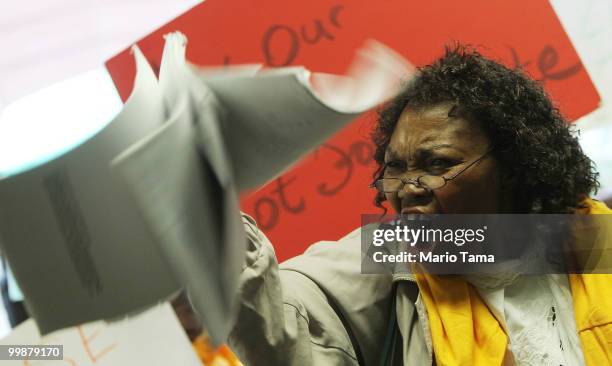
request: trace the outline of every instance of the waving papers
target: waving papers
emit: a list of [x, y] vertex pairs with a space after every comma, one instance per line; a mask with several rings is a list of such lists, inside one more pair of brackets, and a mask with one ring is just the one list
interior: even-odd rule
[[318, 73], [310, 74], [305, 68], [292, 68], [263, 72], [257, 77], [239, 77], [211, 80], [206, 83], [217, 97], [224, 109], [224, 117], [220, 122], [231, 159], [237, 186], [242, 190], [257, 187], [276, 177], [290, 166], [360, 114], [392, 96], [399, 88], [401, 80], [410, 74], [412, 66], [381, 44], [371, 41], [359, 53], [346, 77]]
[[199, 70], [185, 61], [186, 39], [180, 33], [167, 36], [158, 84], [141, 54], [136, 49], [138, 72], [135, 90], [120, 116], [93, 138], [61, 157], [41, 167], [0, 181], [0, 233], [10, 263], [23, 290], [27, 304], [43, 333], [93, 320], [115, 318], [123, 314], [141, 310], [183, 287], [187, 289], [195, 310], [200, 313], [213, 342], [218, 343], [225, 339], [232, 325], [238, 277], [242, 268], [245, 240], [236, 196], [240, 189], [255, 187], [273, 178], [357, 115], [392, 95], [398, 85], [399, 76], [409, 72], [404, 61], [381, 45], [373, 44], [363, 52], [370, 58], [369, 71], [345, 77], [313, 75], [303, 69], [287, 69], [255, 73], [257, 68], [245, 67], [234, 70]]
[[[237, 189], [253, 188], [268, 181], [357, 115], [353, 113], [341, 113], [327, 106], [328, 100], [316, 98], [315, 94], [333, 94], [333, 89], [348, 82], [352, 88], [334, 94], [344, 99], [344, 109], [368, 109], [393, 93], [400, 77], [409, 68], [383, 67], [401, 59], [389, 51], [376, 57], [368, 73], [359, 68], [361, 76], [369, 76], [365, 80], [378, 82], [368, 90], [376, 93], [373, 98], [355, 101], [354, 93], [367, 87], [353, 75], [335, 80], [329, 75], [327, 84], [314, 91], [308, 85], [308, 71], [298, 68], [253, 73], [257, 68], [245, 68], [237, 72], [202, 73], [185, 61], [186, 40], [182, 34], [174, 33], [167, 36], [160, 72], [160, 83], [168, 109], [174, 109], [186, 102], [191, 118], [166, 125], [117, 158], [113, 164], [129, 185], [137, 203], [180, 280], [187, 288], [195, 309], [199, 311], [214, 342], [220, 342], [230, 329], [234, 311], [234, 295], [243, 258], [244, 243], [236, 193]], [[375, 74], [382, 77], [371, 80]], [[364, 92], [360, 96], [373, 94]]]
[[136, 49], [135, 54], [138, 67], [135, 90], [121, 113], [104, 129], [88, 141], [62, 156], [38, 168], [0, 180], [0, 234], [6, 256], [24, 295], [29, 312], [35, 318], [42, 333], [94, 320], [112, 318], [142, 308], [167, 297], [180, 288], [157, 247], [153, 243], [153, 237], [134, 206], [130, 204], [128, 193], [110, 171], [109, 161], [138, 140], [151, 129], [162, 124], [165, 118], [162, 95], [154, 75], [143, 56]]

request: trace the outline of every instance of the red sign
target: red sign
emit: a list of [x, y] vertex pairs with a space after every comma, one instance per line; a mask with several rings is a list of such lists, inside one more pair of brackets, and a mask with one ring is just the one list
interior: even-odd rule
[[[354, 51], [368, 38], [374, 38], [395, 49], [416, 65], [428, 64], [442, 54], [445, 45], [458, 41], [478, 47], [481, 52], [510, 66], [523, 66], [532, 77], [540, 80], [565, 115], [572, 121], [596, 109], [600, 99], [577, 54], [549, 3], [545, 0], [503, 1], [486, 0], [414, 2], [402, 0], [367, 1], [363, 0], [323, 0], [298, 3], [274, 0], [207, 0], [137, 43], [155, 68], [160, 63], [164, 34], [178, 30], [188, 37], [187, 59], [199, 65], [215, 65], [249, 63], [262, 63], [270, 67], [302, 64], [313, 71], [343, 73], [350, 62]], [[372, 203], [374, 193], [367, 188], [374, 168], [372, 158], [373, 146], [368, 139], [369, 131], [375, 116], [369, 115], [353, 123], [281, 177], [255, 193], [242, 198], [242, 209], [255, 217], [275, 246], [278, 258], [282, 260], [300, 253], [311, 243], [321, 240], [335, 240], [359, 226], [361, 214], [377, 212]], [[135, 67], [132, 56], [125, 50], [107, 62], [107, 67], [124, 101], [129, 96], [134, 78]]]

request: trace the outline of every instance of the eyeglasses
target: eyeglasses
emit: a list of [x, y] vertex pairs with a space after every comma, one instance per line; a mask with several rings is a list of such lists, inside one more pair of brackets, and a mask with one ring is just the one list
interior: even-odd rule
[[454, 179], [487, 156], [493, 149], [491, 148], [484, 154], [450, 177], [431, 175], [424, 175], [420, 176], [415, 179], [391, 178], [383, 178], [377, 179], [374, 183], [370, 185], [371, 188], [375, 188], [382, 193], [394, 193], [402, 190], [405, 186], [405, 184], [412, 184], [416, 186], [428, 190], [433, 190], [441, 188], [447, 184], [447, 182]]

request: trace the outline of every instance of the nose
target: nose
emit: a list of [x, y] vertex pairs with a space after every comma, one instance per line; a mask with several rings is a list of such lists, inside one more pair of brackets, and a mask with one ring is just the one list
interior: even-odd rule
[[406, 179], [403, 186], [401, 190], [398, 191], [398, 198], [402, 198], [414, 195], [419, 196], [429, 194], [428, 190], [420, 185], [419, 184], [416, 179], [409, 179], [411, 180]]
[[417, 183], [416, 179], [412, 180], [405, 180], [405, 183], [402, 189], [398, 191], [398, 198], [400, 202], [400, 209], [403, 208], [417, 206], [422, 206], [427, 204], [431, 198], [432, 192], [425, 188], [421, 186]]

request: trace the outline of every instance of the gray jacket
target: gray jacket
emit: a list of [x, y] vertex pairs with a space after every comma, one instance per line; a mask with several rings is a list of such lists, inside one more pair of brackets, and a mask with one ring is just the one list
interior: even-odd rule
[[247, 234], [247, 257], [241, 277], [239, 314], [228, 343], [246, 365], [300, 365], [432, 365], [431, 343], [425, 311], [418, 295], [418, 287], [410, 275], [377, 275], [361, 273], [361, 256], [360, 229], [355, 230], [337, 242], [320, 242], [313, 245], [303, 254], [278, 265], [272, 245], [250, 217], [244, 215], [243, 220]]

